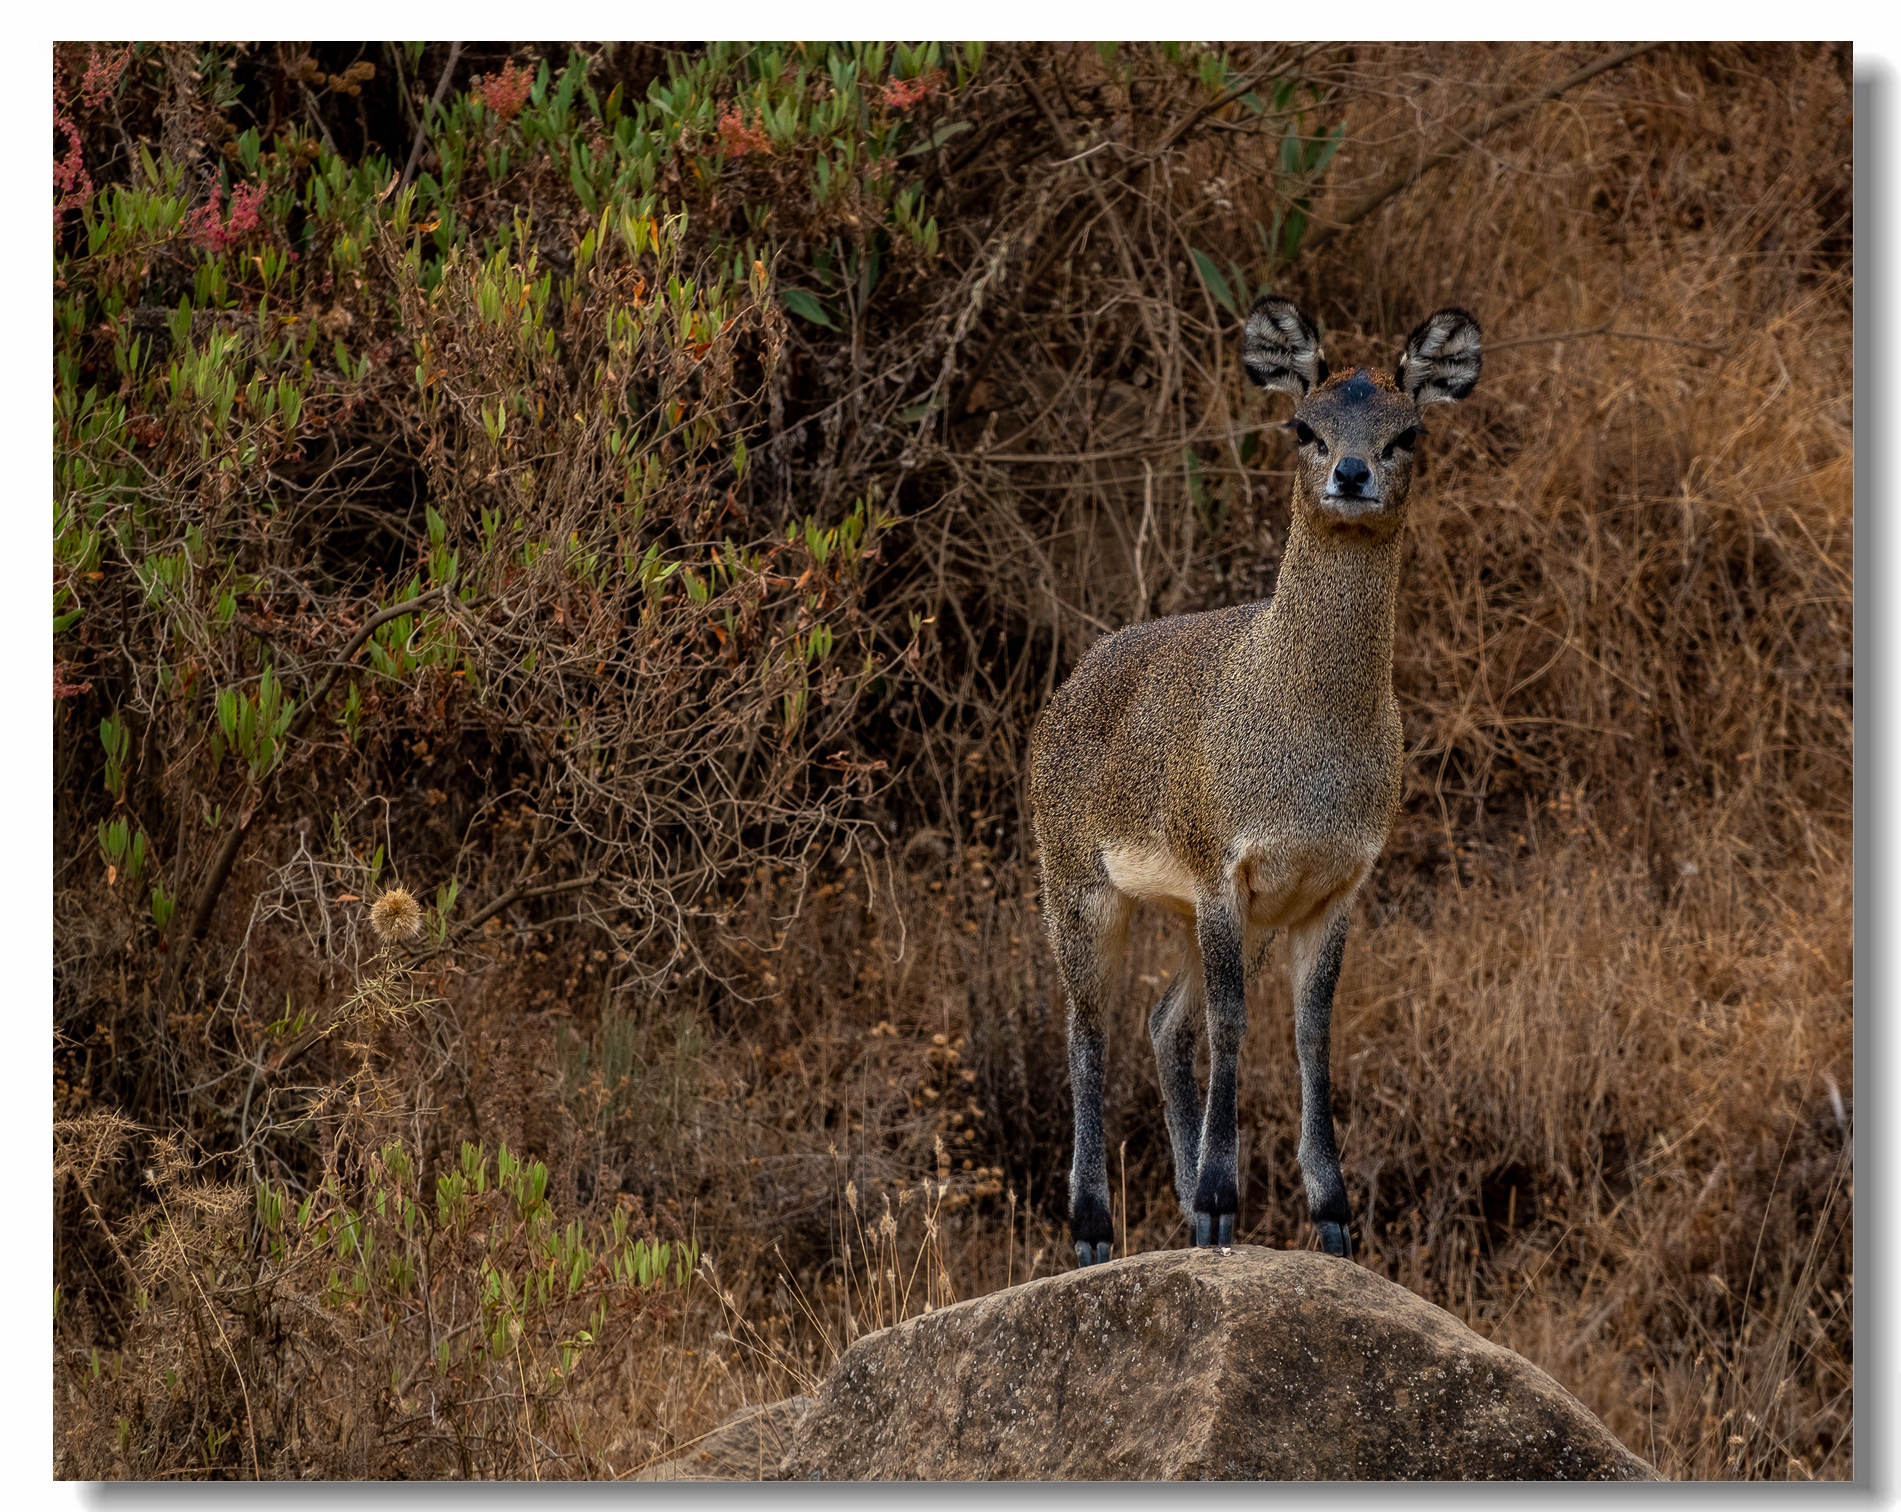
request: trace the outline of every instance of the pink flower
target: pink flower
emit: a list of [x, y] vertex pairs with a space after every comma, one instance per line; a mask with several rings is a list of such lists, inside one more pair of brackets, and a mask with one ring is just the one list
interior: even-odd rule
[[739, 156], [757, 152], [770, 154], [771, 140], [762, 127], [746, 124], [741, 116], [737, 104], [726, 107], [718, 122], [718, 152], [725, 156]]
[[84, 207], [92, 198], [94, 187], [84, 163], [82, 138], [77, 126], [70, 118], [55, 112], [55, 131], [66, 135], [70, 146], [64, 156], [55, 158], [53, 178], [56, 200], [54, 208], [54, 223], [56, 232], [65, 210]]
[[[95, 190], [84, 162], [82, 134], [72, 116], [73, 97], [70, 91], [60, 83], [56, 66], [54, 131], [66, 137], [68, 145], [64, 156], [56, 156], [54, 163], [54, 226], [56, 234], [65, 210], [87, 206]], [[78, 86], [78, 103], [87, 110], [98, 108], [116, 87], [132, 56], [130, 43], [114, 57], [104, 57], [88, 48], [88, 66]]]
[[493, 112], [505, 123], [521, 110], [529, 97], [532, 81], [531, 71], [517, 68], [510, 58], [498, 74], [478, 76], [469, 90], [488, 110]]
[[87, 69], [80, 83], [80, 95], [82, 104], [89, 109], [95, 108], [104, 101], [116, 86], [131, 58], [132, 47], [129, 43], [115, 58], [103, 58], [89, 48]]
[[228, 220], [220, 221], [221, 184], [214, 179], [207, 202], [194, 213], [187, 232], [200, 248], [216, 255], [221, 255], [260, 229], [261, 219], [259, 212], [265, 193], [263, 185], [241, 185], [234, 191]]
[[885, 84], [882, 94], [882, 103], [888, 108], [901, 112], [908, 111], [929, 96], [937, 92], [943, 76], [941, 70], [934, 70], [929, 74], [910, 80], [892, 79]]

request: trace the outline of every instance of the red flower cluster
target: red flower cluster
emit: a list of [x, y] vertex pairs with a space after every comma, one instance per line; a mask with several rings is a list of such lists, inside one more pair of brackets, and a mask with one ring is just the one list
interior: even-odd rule
[[533, 77], [529, 70], [518, 68], [510, 58], [498, 74], [478, 76], [471, 87], [471, 93], [490, 111], [494, 113], [505, 123], [513, 118], [528, 101]]
[[740, 115], [737, 104], [727, 106], [718, 122], [718, 152], [724, 156], [741, 156], [751, 153], [771, 153], [771, 139], [762, 126], [746, 124]]
[[892, 79], [885, 84], [881, 97], [884, 107], [901, 112], [909, 110], [931, 95], [938, 92], [943, 76], [941, 69], [911, 80]]
[[261, 228], [259, 211], [265, 192], [262, 185], [242, 185], [234, 190], [228, 220], [220, 220], [221, 184], [214, 180], [208, 201], [192, 215], [187, 232], [200, 248], [219, 256]]
[[[54, 226], [56, 234], [65, 210], [88, 205], [95, 190], [84, 162], [82, 136], [71, 114], [74, 103], [73, 95], [59, 85], [56, 78], [54, 131], [67, 137], [68, 151], [54, 160]], [[77, 90], [77, 102], [82, 109], [94, 109], [106, 99], [116, 87], [132, 56], [130, 43], [114, 57], [104, 57], [88, 48], [88, 64]]]
[[82, 141], [78, 128], [70, 118], [55, 112], [55, 132], [64, 132], [70, 144], [64, 156], [55, 158], [53, 176], [56, 199], [53, 212], [55, 233], [66, 209], [82, 208], [91, 201], [94, 187], [84, 163]]
[[54, 687], [53, 695], [56, 700], [80, 696], [90, 691], [93, 685], [90, 680], [76, 683], [66, 682], [67, 668], [65, 663], [56, 661], [54, 667], [53, 683]]

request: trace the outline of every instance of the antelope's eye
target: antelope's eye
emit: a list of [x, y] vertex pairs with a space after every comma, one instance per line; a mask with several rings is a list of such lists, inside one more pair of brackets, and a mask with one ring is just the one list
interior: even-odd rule
[[1387, 443], [1383, 449], [1383, 457], [1389, 460], [1393, 459], [1396, 449], [1410, 453], [1414, 448], [1418, 434], [1417, 427], [1409, 427]]
[[1303, 422], [1296, 421], [1294, 426], [1298, 443], [1302, 446], [1315, 445], [1319, 455], [1323, 456], [1327, 454], [1328, 449], [1324, 441], [1320, 441], [1313, 429]]

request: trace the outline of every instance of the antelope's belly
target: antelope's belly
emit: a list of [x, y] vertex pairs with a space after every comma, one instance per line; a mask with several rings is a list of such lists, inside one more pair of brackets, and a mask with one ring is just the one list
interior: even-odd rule
[[1194, 874], [1185, 863], [1161, 845], [1123, 845], [1107, 847], [1101, 854], [1101, 861], [1111, 883], [1125, 895], [1141, 900], [1159, 902], [1175, 910], [1192, 916], [1197, 890]]

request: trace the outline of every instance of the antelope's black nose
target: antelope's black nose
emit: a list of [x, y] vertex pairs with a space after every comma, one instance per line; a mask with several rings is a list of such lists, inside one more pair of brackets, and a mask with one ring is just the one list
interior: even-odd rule
[[1337, 487], [1344, 491], [1356, 492], [1361, 490], [1371, 481], [1371, 471], [1367, 463], [1358, 457], [1349, 456], [1341, 458], [1334, 470], [1334, 479]]

